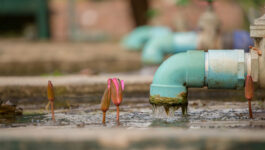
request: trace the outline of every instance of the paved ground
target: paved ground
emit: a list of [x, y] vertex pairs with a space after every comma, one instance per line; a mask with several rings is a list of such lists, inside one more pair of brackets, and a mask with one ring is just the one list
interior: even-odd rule
[[[139, 128], [135, 128], [136, 125], [150, 123], [151, 113], [150, 104], [142, 102], [148, 102], [148, 97], [149, 87], [152, 80], [152, 76], [127, 75], [119, 75], [118, 77], [125, 80], [126, 101], [128, 100], [129, 105], [123, 104], [121, 107], [121, 121], [125, 125], [121, 127], [111, 126], [102, 127], [99, 123], [93, 126], [90, 122], [100, 122], [101, 118], [101, 113], [99, 110], [99, 100], [106, 85], [107, 78], [117, 76], [113, 74], [94, 76], [79, 75], [52, 77], [53, 76], [31, 77], [0, 77], [0, 90], [1, 98], [15, 100], [20, 104], [27, 105], [42, 102], [42, 110], [47, 102], [46, 93], [47, 80], [52, 80], [55, 87], [56, 98], [66, 100], [66, 97], [76, 100], [83, 100], [90, 103], [96, 97], [97, 102], [96, 107], [89, 106], [87, 110], [79, 106], [80, 114], [75, 110], [68, 112], [56, 112], [56, 117], [64, 122], [68, 119], [76, 124], [84, 119], [85, 123], [85, 128], [78, 128], [78, 124], [71, 125], [43, 126], [35, 126], [35, 120], [28, 117], [28, 121], [34, 125], [24, 127], [12, 128], [0, 128], [0, 140], [1, 150], [10, 149], [63, 149], [65, 150], [72, 149], [164, 149], [262, 149], [265, 145], [264, 116], [264, 103], [255, 102], [253, 105], [255, 120], [248, 120], [247, 115], [247, 102], [241, 103], [240, 107], [237, 103], [223, 103], [224, 97], [228, 97], [240, 101], [245, 100], [242, 96], [242, 91], [224, 91], [191, 89], [189, 93], [189, 97], [194, 99], [200, 97], [203, 101], [206, 95], [222, 100], [220, 102], [190, 101], [190, 120], [187, 122], [183, 122], [180, 117], [176, 122], [152, 122], [151, 126]], [[107, 124], [111, 121], [115, 125], [115, 107], [112, 106], [107, 117]], [[137, 96], [146, 98], [137, 100]], [[176, 113], [179, 118], [181, 113], [180, 111]], [[45, 116], [50, 120], [50, 114]], [[130, 99], [129, 97], [135, 97]]]
[[123, 50], [120, 46], [118, 42], [116, 43], [64, 43], [56, 42], [58, 43], [50, 42], [35, 42], [16, 40], [5, 40], [1, 39], [0, 42], [0, 75], [40, 75], [52, 73], [59, 74], [77, 73], [81, 71], [82, 73], [89, 74], [96, 74], [100, 72], [119, 72], [135, 70], [141, 68], [140, 53], [134, 52], [130, 52]]
[[220, 150], [229, 149], [263, 149], [265, 146], [265, 131], [245, 130], [206, 130], [202, 129], [198, 130], [165, 129], [161, 128], [141, 129], [93, 129], [95, 130], [87, 129], [71, 129], [49, 128], [29, 127], [31, 128], [0, 129], [0, 144], [2, 150], [11, 149], [48, 149], [52, 150], [65, 149], [63, 150], [74, 149], [151, 149], [188, 149], [192, 150], [201, 149], [216, 149]]

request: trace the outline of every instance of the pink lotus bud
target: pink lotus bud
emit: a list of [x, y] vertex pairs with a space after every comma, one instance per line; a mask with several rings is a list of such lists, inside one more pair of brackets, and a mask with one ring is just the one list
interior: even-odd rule
[[[121, 104], [123, 96], [123, 91], [122, 93], [124, 85], [123, 80], [122, 82], [118, 79], [117, 78], [113, 78], [111, 81], [110, 87], [111, 89], [111, 99], [113, 103], [117, 106], [119, 106]], [[123, 87], [122, 85], [123, 83]]]

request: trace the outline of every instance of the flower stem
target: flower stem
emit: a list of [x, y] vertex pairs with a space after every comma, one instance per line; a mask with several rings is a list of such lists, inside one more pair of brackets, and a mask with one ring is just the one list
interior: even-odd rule
[[106, 113], [107, 112], [103, 111], [103, 115], [102, 124], [105, 124]]
[[253, 118], [251, 106], [251, 101], [252, 100], [248, 99], [249, 111], [249, 116], [252, 120]]
[[54, 103], [55, 102], [51, 101], [51, 110], [52, 116], [52, 120], [55, 121], [54, 110]]
[[116, 121], [119, 122], [119, 106], [117, 106], [117, 114]]

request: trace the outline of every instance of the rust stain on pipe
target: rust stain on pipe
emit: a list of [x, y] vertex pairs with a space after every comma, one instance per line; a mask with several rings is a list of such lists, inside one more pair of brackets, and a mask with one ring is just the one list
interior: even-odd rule
[[256, 51], [259, 56], [262, 56], [262, 51], [259, 49], [255, 47], [251, 46], [249, 46], [250, 49]]

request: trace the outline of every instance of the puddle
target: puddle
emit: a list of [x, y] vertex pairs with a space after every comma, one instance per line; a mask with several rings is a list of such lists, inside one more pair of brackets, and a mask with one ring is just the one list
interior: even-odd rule
[[89, 104], [83, 105], [76, 109], [68, 110], [56, 110], [55, 114], [56, 122], [51, 121], [51, 114], [47, 112], [43, 114], [36, 114], [5, 118], [0, 118], [0, 127], [4, 128], [15, 127], [35, 126], [73, 128], [149, 128], [164, 127], [190, 129], [211, 128], [229, 128], [265, 129], [265, 110], [261, 107], [259, 102], [253, 102], [253, 113], [255, 118], [250, 120], [248, 118], [247, 102], [208, 102], [206, 103], [199, 100], [190, 102], [189, 104], [187, 116], [182, 116], [181, 108], [175, 111], [170, 110], [168, 115], [164, 112], [164, 108], [157, 108], [153, 114], [152, 108], [147, 99], [137, 100], [126, 98], [127, 103], [122, 104], [120, 108], [120, 124], [116, 124], [116, 115], [115, 106], [111, 106], [110, 110], [107, 112], [106, 121], [106, 125], [101, 125], [102, 117], [102, 113], [99, 108], [100, 108], [99, 104]]

